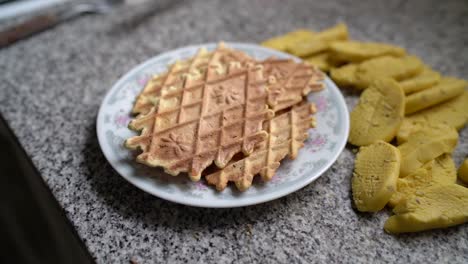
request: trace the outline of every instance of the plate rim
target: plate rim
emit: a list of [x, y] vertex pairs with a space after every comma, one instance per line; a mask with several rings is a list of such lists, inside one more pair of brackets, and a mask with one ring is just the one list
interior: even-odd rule
[[[204, 47], [217, 46], [215, 42], [209, 43], [189, 45], [162, 52], [140, 63], [122, 75], [107, 91], [101, 102], [96, 119], [96, 132], [100, 149], [107, 161], [116, 173], [137, 188], [150, 194], [157, 197], [174, 203], [203, 208], [232, 208], [249, 206], [264, 203], [278, 199], [294, 192], [298, 191], [311, 183], [323, 175], [337, 160], [339, 156], [343, 151], [346, 145], [348, 136], [343, 138], [339, 143], [338, 150], [329, 160], [330, 160], [315, 176], [299, 182], [287, 188], [281, 189], [273, 193], [262, 198], [242, 201], [237, 203], [226, 199], [223, 203], [206, 201], [202, 200], [195, 202], [192, 200], [174, 198], [173, 194], [154, 192], [152, 188], [149, 188], [144, 184], [134, 180], [127, 176], [122, 174], [110, 160], [110, 158], [104, 149], [103, 128], [99, 120], [103, 119], [103, 115], [104, 103], [108, 101], [113, 91], [119, 87], [131, 76], [140, 71], [149, 64], [163, 56], [168, 56], [174, 53], [181, 53], [182, 51], [196, 48], [197, 49]], [[349, 110], [343, 95], [336, 84], [326, 75], [325, 80], [327, 87], [332, 88], [337, 95], [337, 100], [344, 110], [343, 116], [345, 116], [343, 124], [346, 136], [349, 134], [350, 127]], [[286, 53], [261, 46], [257, 44], [236, 42], [225, 42], [226, 45], [233, 48], [239, 47], [258, 49], [262, 49], [274, 55], [291, 58], [297, 61], [302, 61], [301, 59]]]

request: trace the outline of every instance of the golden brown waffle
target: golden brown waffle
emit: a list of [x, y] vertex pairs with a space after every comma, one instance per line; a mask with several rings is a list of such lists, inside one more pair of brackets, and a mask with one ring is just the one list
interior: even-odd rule
[[224, 168], [205, 177], [208, 183], [216, 186], [217, 190], [221, 191], [227, 186], [228, 182], [234, 182], [236, 186], [239, 190], [246, 190], [251, 186], [253, 178], [256, 174], [260, 174], [263, 180], [267, 181], [271, 179], [279, 166], [282, 159], [287, 155], [293, 159], [297, 156], [299, 150], [303, 145], [304, 140], [308, 137], [307, 130], [315, 125], [315, 120], [311, 115], [316, 112], [314, 104], [305, 103], [293, 107], [291, 110], [277, 116], [264, 123], [269, 134], [268, 139], [260, 144], [256, 150], [249, 156], [238, 161], [232, 162]]
[[[164, 168], [166, 172], [172, 175], [176, 175], [181, 172], [188, 172], [191, 180], [199, 180], [202, 171], [214, 161], [217, 166], [221, 168], [227, 165], [233, 155], [242, 152], [246, 155], [252, 153], [256, 144], [263, 141], [268, 135], [262, 128], [263, 122], [273, 117], [273, 111], [269, 110], [267, 106], [268, 96], [266, 86], [267, 81], [263, 73], [263, 66], [250, 63], [241, 63], [224, 59], [227, 48], [221, 47], [214, 51], [209, 60], [204, 62], [205, 68], [190, 66], [187, 74], [182, 77], [180, 82], [163, 83], [160, 92], [158, 106], [150, 108], [149, 113], [140, 115], [130, 123], [130, 128], [141, 131], [141, 135], [128, 139], [125, 144], [129, 148], [134, 149], [139, 148], [144, 152], [137, 156], [137, 161], [152, 166], [159, 166]], [[206, 56], [204, 52], [200, 52], [192, 61], [198, 61], [198, 57]]]
[[320, 70], [314, 66], [303, 63], [297, 63], [290, 59], [280, 59], [270, 58], [260, 63], [264, 68], [264, 75], [269, 77], [269, 84], [268, 88], [269, 92], [268, 104], [275, 112], [292, 106], [302, 101], [303, 97], [313, 91], [318, 91], [323, 89], [324, 85], [322, 82], [325, 76]]
[[[228, 48], [221, 42], [215, 51], [209, 52], [205, 48], [200, 49], [195, 56], [183, 61], [178, 61], [169, 67], [169, 70], [160, 75], [156, 75], [148, 81], [142, 92], [138, 95], [133, 109], [133, 113], [140, 114], [148, 114], [150, 111], [153, 115], [157, 111], [162, 90], [166, 91], [183, 86], [184, 78], [190, 75], [192, 80], [203, 77], [201, 74], [206, 72], [208, 66], [208, 62], [210, 62], [214, 65], [220, 65], [226, 67], [227, 63], [239, 61], [243, 65], [253, 61], [253, 59], [243, 52]], [[138, 127], [140, 123], [146, 123], [153, 116], [149, 115], [141, 115], [135, 119], [141, 119], [140, 121], [135, 120], [130, 123], [129, 128], [137, 131], [142, 129]]]
[[145, 86], [141, 93], [138, 95], [132, 111], [135, 114], [147, 114], [152, 108], [157, 106], [161, 95], [162, 88], [172, 86], [178, 87], [183, 85], [184, 76], [185, 76], [195, 69], [202, 73], [206, 70], [210, 61], [214, 64], [214, 60], [218, 61], [220, 65], [228, 66], [230, 62], [239, 62], [243, 64], [253, 61], [253, 58], [252, 58], [243, 52], [231, 49], [226, 47], [221, 43], [216, 52], [213, 51], [209, 52], [205, 49], [200, 49], [197, 55], [186, 60], [178, 61], [169, 67], [168, 71], [152, 77]]

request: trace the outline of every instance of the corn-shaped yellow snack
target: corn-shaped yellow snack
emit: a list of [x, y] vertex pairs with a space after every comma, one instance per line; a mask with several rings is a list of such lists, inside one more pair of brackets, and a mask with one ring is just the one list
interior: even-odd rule
[[350, 64], [337, 68], [331, 69], [330, 74], [331, 77], [336, 84], [341, 87], [348, 87], [355, 86], [358, 82], [358, 81], [355, 74], [358, 67], [358, 64]]
[[296, 42], [289, 45], [286, 51], [296, 56], [301, 57], [305, 57], [322, 52], [327, 50], [329, 46], [328, 42], [318, 39], [314, 38], [309, 40], [303, 41], [304, 40], [296, 41]]
[[461, 165], [458, 171], [458, 175], [459, 179], [463, 181], [464, 183], [468, 184], [468, 159], [465, 159], [463, 163]]
[[383, 141], [379, 141], [370, 146], [361, 147], [356, 157], [352, 183], [353, 200], [358, 210], [364, 212], [375, 212], [381, 210], [387, 203], [396, 189], [396, 182], [399, 174], [400, 156], [398, 149], [391, 145]]
[[406, 51], [402, 48], [388, 44], [372, 42], [345, 41], [347, 42], [335, 42], [330, 44], [330, 51], [333, 57], [337, 60], [348, 62], [361, 62], [373, 58], [387, 55], [400, 57], [405, 55]]
[[317, 33], [314, 37], [320, 40], [327, 41], [347, 40], [348, 38], [348, 30], [346, 25], [342, 23], [340, 23], [335, 26], [330, 28], [329, 28]]
[[468, 84], [466, 81], [454, 78], [445, 77], [438, 84], [432, 87], [410, 95], [406, 97], [406, 102], [405, 113], [410, 114], [418, 111], [435, 105], [448, 100], [457, 96], [463, 93], [465, 88]]
[[290, 32], [284, 35], [272, 38], [265, 41], [261, 43], [261, 45], [267, 47], [282, 51], [286, 51], [289, 45], [290, 45], [298, 41], [309, 39], [311, 39], [315, 34], [315, 33], [309, 30], [303, 29], [298, 29], [298, 30]]
[[426, 124], [436, 124], [440, 123], [460, 129], [465, 125], [468, 120], [468, 93], [466, 90], [463, 94], [446, 102], [418, 112], [409, 116], [405, 117], [397, 134], [397, 140], [399, 145], [406, 141], [411, 133], [417, 130], [422, 126]]
[[387, 56], [379, 57], [362, 62], [358, 67], [355, 74], [356, 74], [357, 83], [355, 85], [357, 88], [364, 89], [368, 87], [373, 80], [383, 77], [387, 77], [392, 78], [398, 81], [415, 76], [421, 72], [423, 68], [423, 64], [420, 59], [414, 56], [397, 57]]
[[409, 79], [399, 82], [405, 94], [409, 94], [423, 90], [435, 85], [440, 81], [441, 77], [439, 73], [434, 71], [428, 67], [425, 67], [421, 73]]
[[288, 52], [299, 57], [305, 57], [313, 55], [328, 50], [330, 45], [334, 41], [342, 41], [348, 39], [348, 34], [347, 27], [343, 24], [339, 24], [334, 27], [324, 30], [316, 34], [309, 36], [306, 38], [301, 38], [287, 45], [286, 50]]
[[400, 145], [407, 141], [410, 135], [411, 134], [426, 127], [430, 126], [431, 125], [427, 122], [423, 121], [418, 121], [412, 122], [410, 121], [406, 118], [405, 117], [401, 123], [401, 124], [396, 136], [397, 140], [397, 145]]
[[444, 228], [464, 223], [468, 221], [468, 188], [455, 184], [449, 185], [435, 185], [417, 191], [411, 196], [396, 206], [393, 211], [395, 215], [390, 217], [386, 222], [384, 226], [385, 231], [395, 234], [409, 232], [415, 232], [439, 228]]
[[331, 68], [336, 66], [336, 62], [335, 62], [330, 59], [330, 55], [328, 52], [324, 52], [305, 58], [304, 60], [309, 63], [318, 67], [320, 70], [325, 71], [329, 71]]
[[379, 140], [382, 140], [387, 142], [391, 141], [396, 134], [403, 118], [404, 108], [404, 94], [401, 88], [396, 81], [388, 78], [383, 78], [376, 81], [367, 89], [362, 93], [358, 104], [351, 113], [351, 127], [348, 141], [352, 144], [358, 146], [363, 146], [371, 144]]
[[455, 128], [441, 124], [432, 125], [431, 129], [422, 129], [415, 132], [410, 135], [407, 141], [398, 147], [402, 157], [400, 172], [400, 177], [404, 177], [421, 167], [427, 162], [445, 153], [451, 153], [457, 144], [458, 138], [458, 134]]
[[397, 180], [397, 191], [392, 196], [388, 203], [392, 208], [418, 190], [436, 184], [454, 184], [456, 181], [456, 169], [453, 160], [449, 154], [444, 154], [427, 163], [422, 167], [407, 176]]
[[398, 81], [417, 75], [423, 68], [422, 62], [417, 58], [413, 56], [398, 57], [386, 56], [382, 56], [365, 61], [359, 64], [349, 64], [342, 67], [330, 70], [331, 78], [340, 86], [351, 86], [360, 89], [366, 89], [374, 80], [385, 77], [394, 79]]
[[432, 123], [443, 123], [450, 126], [460, 129], [465, 126], [466, 122], [468, 122], [468, 91], [466, 91], [461, 95], [448, 101], [432, 107], [428, 108], [406, 117], [410, 122], [425, 121]]

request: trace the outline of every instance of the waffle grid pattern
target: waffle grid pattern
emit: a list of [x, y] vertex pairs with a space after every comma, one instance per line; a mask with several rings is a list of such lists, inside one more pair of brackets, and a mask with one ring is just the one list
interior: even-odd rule
[[228, 182], [234, 182], [239, 190], [246, 190], [251, 186], [254, 176], [260, 174], [264, 181], [268, 181], [272, 178], [280, 164], [281, 160], [288, 155], [291, 158], [295, 158], [305, 139], [307, 139], [307, 130], [313, 126], [314, 119], [311, 115], [315, 112], [315, 106], [312, 104], [305, 103], [301, 105], [293, 107], [291, 111], [286, 112], [273, 118], [266, 123], [266, 129], [269, 135], [268, 139], [256, 149], [252, 155], [231, 163], [223, 169], [211, 174], [205, 176], [209, 184], [214, 185], [220, 191], [227, 187]]
[[148, 165], [164, 167], [167, 173], [175, 175], [181, 172], [189, 172], [190, 177], [194, 180], [199, 180], [202, 171], [214, 161], [218, 167], [224, 167], [235, 154], [242, 151], [246, 156], [251, 153], [255, 145], [267, 137], [267, 133], [262, 130], [262, 122], [273, 117], [273, 112], [266, 107], [267, 100], [266, 81], [263, 77], [261, 66], [247, 65], [232, 62], [222, 61], [222, 53], [215, 51], [211, 57], [206, 71], [200, 72], [197, 63], [198, 54], [189, 67], [190, 76], [186, 77], [181, 88], [164, 81], [158, 106], [158, 111], [153, 111], [133, 121], [131, 126], [137, 130], [142, 129], [142, 135], [127, 140], [126, 145], [134, 148], [138, 146], [144, 151], [138, 156], [137, 160]]

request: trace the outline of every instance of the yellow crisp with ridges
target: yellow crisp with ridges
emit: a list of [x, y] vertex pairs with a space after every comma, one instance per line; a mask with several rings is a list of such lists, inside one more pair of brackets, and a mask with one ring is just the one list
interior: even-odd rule
[[436, 124], [427, 129], [420, 129], [410, 135], [407, 141], [398, 147], [402, 156], [402, 160], [400, 170], [400, 177], [404, 177], [421, 167], [427, 162], [445, 153], [451, 153], [454, 149], [458, 140], [458, 134], [455, 128], [442, 124]]
[[331, 77], [337, 84], [341, 86], [354, 87], [360, 89], [366, 89], [374, 80], [382, 78], [391, 78], [400, 81], [418, 74], [423, 68], [423, 63], [417, 58], [413, 56], [398, 57], [386, 56], [382, 56], [365, 61], [361, 63], [352, 63], [336, 69], [332, 69], [330, 73]]
[[434, 71], [428, 67], [426, 66], [421, 73], [409, 79], [399, 82], [401, 86], [405, 93], [405, 94], [409, 94], [423, 90], [431, 87], [435, 85], [440, 81], [441, 77], [441, 76], [438, 72]]
[[392, 196], [388, 204], [389, 206], [394, 207], [419, 189], [427, 187], [436, 184], [452, 184], [456, 182], [456, 168], [453, 160], [449, 154], [444, 154], [427, 163], [422, 167], [407, 176], [397, 180], [397, 191]]
[[348, 34], [347, 27], [343, 24], [338, 24], [338, 25], [309, 36], [305, 38], [301, 38], [287, 45], [286, 51], [294, 55], [301, 57], [305, 57], [329, 50], [330, 43], [336, 41], [340, 41], [348, 39]]
[[340, 42], [335, 42], [330, 44], [330, 51], [332, 54], [332, 56], [338, 60], [348, 62], [361, 62], [373, 58], [387, 55], [400, 57], [405, 55], [406, 51], [402, 48], [395, 46], [383, 43], [373, 42], [344, 41]]
[[458, 172], [458, 176], [460, 180], [467, 184], [468, 184], [468, 159], [465, 159], [464, 161], [459, 168]]
[[430, 125], [429, 123], [424, 121], [419, 121], [411, 122], [407, 119], [409, 118], [404, 118], [397, 133], [397, 145], [400, 145], [407, 141], [410, 135], [411, 134], [419, 130], [424, 128], [428, 128]]
[[397, 57], [387, 56], [382, 56], [362, 62], [358, 67], [355, 73], [357, 81], [355, 85], [357, 88], [364, 89], [368, 87], [375, 79], [386, 77], [392, 78], [398, 81], [415, 76], [423, 70], [423, 62], [418, 58], [414, 56]]
[[463, 93], [465, 88], [468, 84], [466, 81], [454, 78], [449, 77], [445, 77], [436, 85], [428, 89], [423, 90], [419, 92], [411, 94], [406, 97], [406, 102], [405, 113], [410, 114], [421, 110], [438, 104], [453, 98]]
[[336, 62], [335, 64], [330, 58], [330, 53], [326, 52], [325, 52], [318, 54], [308, 57], [304, 59], [306, 62], [316, 66], [321, 70], [324, 71], [329, 71], [331, 68], [336, 66]]
[[347, 27], [344, 23], [340, 23], [332, 27], [319, 32], [315, 35], [315, 38], [325, 41], [348, 40], [348, 31]]
[[358, 67], [358, 64], [349, 64], [338, 68], [334, 68], [330, 70], [330, 75], [333, 80], [338, 86], [343, 87], [350, 87], [355, 86], [358, 81], [355, 74]]
[[396, 206], [393, 211], [395, 215], [390, 217], [386, 222], [384, 226], [385, 231], [394, 234], [410, 232], [415, 232], [439, 228], [444, 228], [464, 223], [468, 221], [468, 188], [455, 184], [448, 185], [435, 185], [417, 191], [411, 196]]
[[304, 57], [319, 53], [327, 50], [329, 46], [328, 42], [319, 39], [313, 38], [314, 39], [306, 40], [302, 40], [296, 41], [296, 42], [289, 45], [288, 46], [286, 51], [296, 56], [300, 57]]
[[383, 141], [379, 141], [371, 145], [361, 147], [356, 157], [352, 183], [353, 200], [358, 210], [364, 212], [375, 212], [381, 210], [386, 204], [396, 190], [396, 182], [399, 174], [400, 156], [398, 149], [391, 145]]
[[367, 89], [361, 95], [358, 105], [351, 111], [351, 124], [349, 137], [348, 141], [352, 144], [358, 146], [363, 146], [371, 144], [379, 140], [388, 142], [392, 140], [396, 134], [404, 115], [404, 94], [397, 82], [389, 78], [383, 78], [376, 81]]
[[298, 29], [298, 30], [290, 32], [284, 35], [272, 38], [265, 41], [261, 43], [261, 45], [267, 47], [282, 51], [286, 51], [289, 45], [301, 40], [311, 39], [315, 34], [315, 32], [305, 29]]
[[436, 124], [440, 123], [460, 129], [463, 128], [468, 121], [468, 91], [466, 91], [461, 95], [448, 101], [415, 113], [404, 118], [404, 119], [397, 134], [398, 145], [404, 143], [412, 132], [420, 129], [420, 127], [429, 124]]
[[433, 123], [443, 123], [450, 126], [460, 129], [468, 122], [468, 91], [465, 91], [463, 94], [453, 99], [438, 105], [418, 112], [412, 115], [407, 116], [405, 119], [407, 119], [411, 122], [422, 121]]

